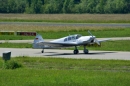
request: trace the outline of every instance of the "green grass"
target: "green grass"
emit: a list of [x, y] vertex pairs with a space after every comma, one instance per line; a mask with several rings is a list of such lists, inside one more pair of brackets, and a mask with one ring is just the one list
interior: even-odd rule
[[2, 48], [32, 48], [32, 44], [26, 43], [11, 43], [5, 42], [7, 43], [1, 43], [0, 46]]
[[[126, 29], [110, 29], [106, 30], [108, 29], [104, 30], [91, 30], [91, 33], [97, 37], [97, 38], [112, 37], [129, 37], [130, 35], [130, 29], [128, 28]], [[43, 36], [43, 38], [47, 39], [46, 38], [50, 39], [64, 37], [64, 36], [68, 36], [70, 33], [70, 35], [73, 34], [82, 34], [83, 36], [90, 35], [87, 31], [88, 30], [82, 30], [84, 31], [80, 30], [82, 31], [78, 30], [80, 31], [73, 30], [75, 31], [71, 31], [67, 32], [66, 31], [54, 32], [37, 32]]]
[[130, 23], [130, 20], [106, 20], [108, 21], [104, 20], [64, 20], [66, 19], [62, 20], [43, 20], [39, 19], [35, 20], [23, 19], [0, 19], [0, 22], [49, 22], [62, 23]]
[[15, 58], [12, 58], [12, 60], [14, 60], [22, 64], [25, 67], [13, 70], [2, 69], [2, 65], [3, 61], [1, 59], [0, 62], [0, 80], [1, 86], [44, 86], [51, 86], [49, 85], [56, 86], [129, 86], [130, 84], [129, 79], [130, 81], [130, 61], [122, 60], [124, 61], [118, 60], [93, 60], [87, 59], [89, 60], [81, 59], [72, 59], [54, 58], [40, 58], [42, 57], [37, 58], [19, 57]]
[[[102, 30], [103, 29], [99, 30], [94, 29], [96, 30], [91, 30], [91, 33], [97, 37], [97, 38], [112, 37], [130, 37], [130, 28], [128, 28], [122, 29], [124, 28], [120, 29], [121, 28], [117, 29], [104, 29]], [[58, 30], [60, 31], [35, 31], [39, 34], [43, 36], [42, 37], [45, 39], [55, 39], [60, 38], [66, 36], [68, 36], [70, 33], [70, 35], [75, 34], [82, 34], [84, 36], [89, 35], [91, 34], [88, 34], [87, 30], [70, 30], [69, 32], [65, 31], [61, 30], [63, 31]], [[30, 39], [34, 39], [34, 36], [21, 36], [7, 35], [2, 35], [1, 37], [0, 35], [0, 40], [21, 40]]]
[[[118, 71], [129, 71], [130, 73], [130, 61], [128, 60], [129, 61], [125, 60], [96, 60], [86, 59], [88, 60], [84, 59], [74, 59], [58, 58], [50, 58], [52, 57], [48, 58], [49, 57], [45, 58], [47, 57], [40, 58], [42, 57], [35, 57], [37, 58], [33, 57], [33, 58], [25, 56], [26, 57], [21, 57], [11, 58], [11, 60], [15, 60], [14, 61], [19, 63], [23, 65], [23, 68], [28, 69], [28, 68], [31, 69], [35, 69], [39, 70], [41, 69], [62, 70], [96, 70], [111, 71], [115, 72]], [[3, 63], [2, 59], [0, 59], [0, 69], [2, 69], [2, 65]]]
[[2, 35], [1, 37], [0, 35], [0, 40], [5, 40], [5, 42], [8, 42], [8, 40], [25, 40], [32, 39], [32, 40], [36, 37], [34, 36], [21, 36], [9, 35]]
[[17, 70], [11, 71], [13, 70], [8, 70], [0, 71], [1, 74], [2, 72], [2, 75], [0, 75], [0, 80], [1, 86], [129, 86], [130, 84], [129, 79], [130, 81], [130, 72], [113, 72], [97, 71], [93, 71], [75, 70], [43, 70], [25, 69], [20, 69], [22, 70]]
[[[125, 40], [121, 41], [122, 40], [118, 41], [109, 41], [101, 43], [101, 47], [89, 46], [87, 46], [87, 49], [92, 50], [99, 50], [114, 51], [130, 51], [130, 45], [129, 47], [130, 40]], [[26, 43], [9, 43], [8, 42], [0, 44], [0, 47], [3, 48], [32, 48], [32, 44]], [[78, 47], [78, 49], [83, 50], [83, 49], [82, 45], [81, 47]], [[69, 49], [73, 50], [75, 48], [66, 48]]]

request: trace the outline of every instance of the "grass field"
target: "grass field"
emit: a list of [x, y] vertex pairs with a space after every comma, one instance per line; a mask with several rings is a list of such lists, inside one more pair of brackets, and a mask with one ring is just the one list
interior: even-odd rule
[[[55, 27], [54, 26], [52, 30], [52, 26], [50, 30], [48, 27], [45, 29], [41, 29], [39, 28], [35, 30], [37, 30], [36, 32], [41, 35], [42, 35], [44, 39], [55, 39], [59, 38], [73, 34], [81, 34], [85, 36], [86, 35], [91, 35], [89, 34], [88, 34], [87, 30], [90, 30], [92, 34], [96, 36], [97, 38], [112, 37], [130, 37], [130, 28], [112, 28], [114, 29], [110, 28], [95, 28], [97, 27], [93, 28], [83, 28], [82, 30], [82, 27], [77, 27], [77, 29], [73, 27], [74, 28], [69, 27], [65, 27], [70, 31], [66, 31], [64, 26], [64, 28], [59, 28]], [[6, 35], [2, 35], [1, 37], [0, 35], [0, 40], [18, 40], [16, 39], [20, 40], [29, 39], [34, 39], [34, 36], [22, 36]], [[16, 30], [15, 28], [11, 30], [15, 31], [19, 31], [20, 30]], [[32, 29], [28, 31], [33, 31], [36, 29], [32, 28]], [[23, 31], [27, 30], [28, 27], [27, 27], [23, 29], [25, 30]], [[8, 30], [6, 29], [5, 29], [6, 31]], [[0, 30], [2, 30], [1, 28]]]
[[[101, 47], [97, 47], [91, 46], [89, 47], [88, 45], [87, 49], [92, 50], [100, 50], [115, 51], [130, 51], [130, 45], [129, 47], [130, 40], [124, 40], [122, 41], [111, 41], [103, 42], [101, 45]], [[0, 44], [0, 47], [3, 48], [32, 48], [32, 44], [24, 43], [9, 43], [8, 42]], [[78, 47], [78, 49], [83, 50], [83, 49], [82, 45], [81, 47]], [[66, 48], [68, 49], [72, 49], [72, 50], [75, 48]]]
[[34, 58], [22, 57], [18, 57], [16, 58], [12, 58], [12, 60], [14, 60], [17, 62], [22, 64], [24, 66], [21, 68], [12, 70], [10, 69], [2, 69], [3, 62], [4, 61], [0, 60], [0, 80], [1, 86], [44, 86], [51, 86], [49, 85], [56, 86], [129, 86], [130, 84], [129, 79], [130, 81], [130, 63], [129, 61], [113, 60], [94, 60], [74, 59], [70, 59], [52, 58]]
[[19, 22], [62, 22], [75, 23], [73, 22], [78, 23], [130, 23], [130, 14], [0, 14], [0, 21], [3, 22], [3, 21], [6, 22], [4, 21]]
[[105, 27], [101, 26], [49, 26], [35, 25], [28, 25], [28, 22], [27, 25], [21, 25], [23, 24], [16, 25], [18, 24], [14, 25], [16, 24], [1, 24], [0, 27], [0, 31], [34, 31], [39, 32], [37, 31], [50, 32], [50, 31], [54, 32], [65, 31], [63, 32], [72, 31], [76, 31], [76, 32], [80, 31], [91, 30], [95, 31], [102, 30], [115, 30], [120, 29], [124, 29], [127, 27], [122, 28], [124, 27], [112, 27], [108, 26], [110, 27], [107, 27], [103, 26]]
[[[3, 65], [4, 61], [0, 58], [0, 86], [130, 86], [130, 61], [122, 60], [124, 61], [118, 60], [94, 60], [86, 59], [88, 60], [82, 59], [74, 59], [52, 58], [40, 58], [42, 57], [37, 58], [33, 57], [34, 58], [28, 57], [19, 57], [15, 58], [11, 58], [11, 61], [13, 61], [17, 62], [23, 66], [23, 67], [17, 69], [11, 70], [13, 69], [3, 69]], [[56, 22], [81, 23], [130, 23], [130, 14], [0, 14], [0, 22]], [[98, 37], [130, 37], [130, 28], [110, 27], [80, 27], [72, 26], [74, 27], [66, 26], [59, 27], [57, 26], [45, 26], [21, 25], [0, 25], [0, 31], [35, 31], [43, 36], [43, 38], [47, 39], [51, 38], [52, 39], [59, 38], [65, 36], [69, 34], [76, 34], [89, 35], [86, 30], [91, 30], [92, 34]], [[111, 41], [102, 43], [102, 47], [88, 47], [89, 50], [101, 50], [122, 51], [130, 51], [129, 45], [130, 41], [129, 40], [126, 40], [122, 41]], [[0, 47], [17, 48], [31, 48], [32, 46], [31, 44], [21, 43], [8, 43], [8, 40], [14, 40], [21, 39], [19, 40], [30, 39], [34, 39], [34, 37], [30, 36], [16, 36], [2, 35], [1, 37], [0, 35], [0, 40], [4, 40], [7, 42], [5, 43], [0, 44]], [[79, 47], [79, 49], [84, 49], [80, 47]]]

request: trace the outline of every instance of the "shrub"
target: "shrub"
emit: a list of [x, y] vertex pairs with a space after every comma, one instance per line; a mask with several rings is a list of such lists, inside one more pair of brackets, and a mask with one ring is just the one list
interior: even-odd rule
[[11, 60], [6, 62], [5, 61], [4, 68], [5, 69], [14, 69], [22, 67], [22, 64], [19, 63], [13, 60]]

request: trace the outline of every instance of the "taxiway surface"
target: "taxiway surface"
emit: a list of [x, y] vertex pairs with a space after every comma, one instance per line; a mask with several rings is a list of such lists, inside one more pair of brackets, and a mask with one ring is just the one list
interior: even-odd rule
[[0, 55], [2, 58], [3, 52], [7, 51], [11, 51], [11, 57], [17, 57], [21, 56], [23, 57], [27, 56], [32, 57], [46, 57], [61, 58], [65, 58], [80, 59], [104, 59], [109, 60], [107, 59], [120, 60], [130, 60], [130, 52], [113, 51], [90, 51], [90, 53], [88, 54], [84, 54], [82, 50], [79, 50], [79, 54], [74, 55], [73, 52], [73, 50], [69, 50], [53, 49], [47, 49], [46, 48], [45, 53], [41, 53], [41, 49], [35, 49], [21, 48], [22, 49], [16, 48], [0, 48]]
[[50, 23], [46, 22], [0, 22], [0, 25], [27, 25], [40, 26], [93, 26], [100, 27], [98, 26], [103, 27], [130, 27], [130, 24], [128, 23], [54, 23], [48, 22]]

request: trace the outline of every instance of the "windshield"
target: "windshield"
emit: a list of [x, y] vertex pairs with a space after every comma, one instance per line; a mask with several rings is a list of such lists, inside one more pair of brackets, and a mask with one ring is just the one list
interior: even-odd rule
[[76, 39], [80, 38], [82, 35], [78, 34], [76, 37]]

